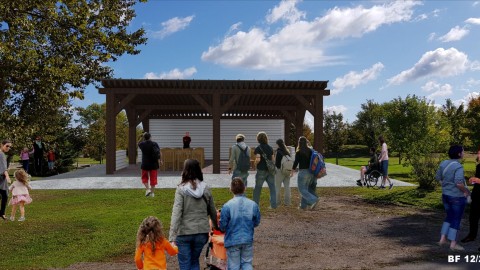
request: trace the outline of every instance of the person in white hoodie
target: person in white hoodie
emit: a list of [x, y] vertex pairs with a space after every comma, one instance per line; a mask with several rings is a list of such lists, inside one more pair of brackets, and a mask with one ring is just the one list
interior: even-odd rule
[[198, 161], [193, 159], [187, 159], [184, 163], [184, 168], [182, 174], [182, 181], [177, 187], [173, 206], [169, 236], [169, 240], [179, 248], [178, 261], [180, 270], [184, 270], [189, 269], [193, 270], [200, 269], [199, 258], [204, 246], [207, 243], [210, 230], [209, 216], [215, 227], [218, 227], [216, 210], [212, 194], [209, 187], [203, 181], [203, 174]]

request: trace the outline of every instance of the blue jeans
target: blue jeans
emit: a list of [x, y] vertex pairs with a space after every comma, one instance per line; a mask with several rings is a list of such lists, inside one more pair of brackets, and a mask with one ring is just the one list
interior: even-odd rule
[[204, 246], [208, 240], [208, 233], [199, 233], [201, 234], [185, 235], [177, 236], [176, 240], [176, 244], [178, 247], [179, 252], [178, 255], [179, 268], [182, 270], [200, 270], [199, 258]]
[[253, 268], [252, 264], [253, 258], [253, 244], [243, 244], [239, 245], [232, 246], [227, 248], [227, 258], [228, 270], [252, 270]]
[[232, 174], [232, 181], [233, 179], [233, 178], [238, 177], [242, 178], [242, 179], [244, 183], [245, 187], [247, 187], [247, 181], [249, 174], [248, 170], [247, 172], [242, 172], [239, 170], [235, 169]]
[[273, 208], [273, 209], [277, 207], [276, 200], [276, 195], [275, 184], [274, 175], [269, 173], [267, 170], [257, 170], [257, 172], [255, 178], [256, 181], [255, 186], [253, 193], [253, 200], [259, 205], [260, 196], [263, 185], [265, 181], [267, 182], [270, 192], [270, 207]]
[[457, 233], [460, 228], [460, 225], [466, 204], [466, 197], [454, 197], [442, 194], [442, 199], [445, 210], [447, 215], [442, 226], [441, 233], [442, 235], [446, 235], [449, 240], [452, 241], [456, 240]]
[[[307, 207], [308, 205], [312, 205], [314, 203], [318, 200], [318, 196], [316, 194], [316, 180], [312, 173], [310, 173], [308, 169], [300, 169], [298, 175], [298, 189], [302, 197], [300, 207], [303, 209]], [[315, 184], [315, 189], [314, 187]]]
[[290, 179], [290, 175], [286, 176], [279, 170], [278, 169], [275, 175], [275, 181], [276, 197], [276, 201], [277, 205], [280, 205], [281, 201], [280, 197], [282, 182], [284, 186], [284, 203], [285, 205], [289, 205], [291, 204], [291, 200]]

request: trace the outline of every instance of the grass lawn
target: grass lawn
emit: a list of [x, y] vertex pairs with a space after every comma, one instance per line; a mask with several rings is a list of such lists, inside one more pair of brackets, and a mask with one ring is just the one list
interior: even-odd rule
[[[146, 216], [155, 215], [161, 220], [164, 226], [164, 231], [168, 233], [175, 189], [158, 190], [155, 198], [145, 198], [142, 189], [134, 190], [33, 190], [31, 194], [34, 201], [31, 205], [26, 205], [26, 222], [1, 222], [0, 227], [0, 233], [3, 243], [9, 243], [0, 246], [0, 253], [3, 257], [0, 261], [0, 269], [44, 269], [67, 266], [77, 262], [92, 262], [111, 261], [121, 257], [132, 256], [132, 265], [135, 246], [136, 232], [140, 223]], [[381, 191], [370, 189], [353, 187], [351, 188], [319, 188], [319, 195], [325, 198], [342, 195], [351, 196], [361, 196], [371, 203], [382, 204], [395, 204], [426, 208], [441, 209], [440, 192], [424, 193], [418, 191], [413, 187], [399, 187], [389, 191]], [[212, 190], [218, 207], [233, 197], [225, 188]], [[275, 210], [268, 210], [268, 192], [264, 189], [261, 203], [262, 215], [267, 216]], [[252, 197], [252, 188], [247, 191], [247, 197]], [[10, 213], [11, 207], [7, 207], [7, 217]]]

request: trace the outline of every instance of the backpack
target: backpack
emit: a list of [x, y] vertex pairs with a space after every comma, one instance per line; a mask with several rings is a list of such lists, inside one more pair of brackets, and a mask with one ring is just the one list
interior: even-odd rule
[[294, 161], [289, 155], [285, 155], [282, 157], [281, 164], [281, 171], [284, 176], [289, 176], [291, 173]]
[[325, 176], [327, 174], [326, 172], [326, 168], [323, 156], [318, 152], [313, 149], [312, 150], [312, 154], [311, 154], [309, 170], [316, 178], [320, 178]]
[[160, 158], [161, 154], [159, 145], [158, 144], [154, 142], [153, 144], [152, 159], [155, 160], [161, 159]]
[[244, 149], [243, 150], [240, 146], [236, 145], [240, 150], [240, 153], [237, 161], [236, 162], [236, 169], [237, 169], [242, 172], [245, 172], [249, 171], [250, 167], [250, 158], [248, 152], [249, 150], [248, 146]]

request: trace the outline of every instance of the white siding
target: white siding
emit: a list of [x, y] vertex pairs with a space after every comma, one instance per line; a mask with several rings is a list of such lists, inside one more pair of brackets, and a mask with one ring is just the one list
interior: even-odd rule
[[119, 170], [125, 168], [128, 166], [128, 161], [126, 153], [126, 150], [117, 150], [116, 153], [116, 168], [114, 169]]
[[[190, 146], [191, 148], [201, 147], [205, 147], [205, 159], [212, 159], [213, 155], [212, 150], [213, 150], [212, 119], [150, 119], [150, 132], [152, 136], [152, 140], [158, 142], [161, 147], [183, 147], [182, 139], [186, 132], [189, 132], [192, 139]], [[262, 119], [221, 119], [221, 139], [220, 144], [221, 150], [221, 160], [228, 160], [229, 149], [235, 142], [235, 136], [239, 133], [246, 135], [246, 144], [252, 147], [257, 147], [256, 136], [258, 132], [263, 131], [267, 133], [269, 140], [269, 144], [276, 149], [276, 139], [284, 137], [284, 120], [274, 119], [276, 120]]]

